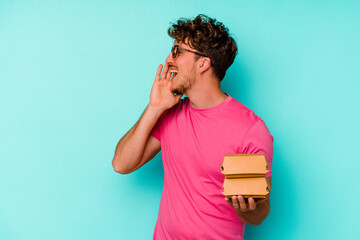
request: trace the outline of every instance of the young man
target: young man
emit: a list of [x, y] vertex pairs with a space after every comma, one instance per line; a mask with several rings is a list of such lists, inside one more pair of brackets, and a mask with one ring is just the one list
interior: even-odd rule
[[[229, 67], [233, 62], [237, 52], [235, 40], [229, 36], [227, 28], [221, 23], [204, 15], [200, 15], [193, 19], [180, 19], [168, 29], [168, 33], [175, 41], [164, 67], [159, 65], [150, 95], [150, 102], [139, 120], [117, 144], [113, 161], [114, 170], [122, 174], [127, 174], [136, 170], [150, 160], [161, 150], [165, 176], [158, 218], [154, 233], [153, 239], [243, 239], [245, 224], [259, 225], [269, 213], [270, 205], [269, 196], [260, 200], [250, 198], [246, 202], [242, 196], [234, 196], [230, 199], [224, 199], [222, 188], [224, 177], [220, 170], [224, 154], [241, 153], [264, 153], [271, 169], [266, 175], [271, 183], [272, 148], [273, 139], [264, 122], [248, 108], [221, 90], [220, 83]], [[183, 94], [188, 96], [181, 100]]]

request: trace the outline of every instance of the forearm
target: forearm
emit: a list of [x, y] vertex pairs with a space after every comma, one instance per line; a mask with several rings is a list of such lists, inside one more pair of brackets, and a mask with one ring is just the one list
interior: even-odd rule
[[146, 143], [152, 129], [161, 115], [164, 110], [159, 108], [153, 107], [152, 108], [149, 104], [142, 115], [138, 121], [123, 137], [118, 143], [116, 147], [114, 157], [112, 163], [116, 172], [125, 173], [130, 171], [137, 166], [143, 156]]
[[242, 212], [239, 207], [236, 210], [237, 216], [238, 216], [240, 220], [246, 224], [254, 225], [258, 225], [262, 223], [264, 219], [268, 216], [270, 209], [270, 204], [268, 201], [264, 201], [259, 203], [258, 203], [255, 210], [251, 211]]

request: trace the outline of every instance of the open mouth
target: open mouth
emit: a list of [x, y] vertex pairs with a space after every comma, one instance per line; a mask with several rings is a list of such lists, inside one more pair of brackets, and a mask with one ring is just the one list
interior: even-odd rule
[[170, 69], [171, 77], [170, 75], [170, 80], [173, 80], [177, 74], [179, 72], [175, 69]]

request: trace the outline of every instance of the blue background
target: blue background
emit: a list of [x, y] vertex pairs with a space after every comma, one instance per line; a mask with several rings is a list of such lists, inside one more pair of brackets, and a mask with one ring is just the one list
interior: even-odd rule
[[223, 90], [252, 109], [263, 118], [274, 137], [273, 178], [270, 216], [259, 226], [246, 226], [245, 239], [360, 239], [357, 227], [360, 196], [358, 185], [360, 134], [358, 123], [360, 115], [360, 1], [132, 1], [41, 1], [1, 0], [0, 6], [0, 239], [151, 239], [157, 216], [163, 180], [163, 172], [160, 154], [138, 171], [129, 175], [121, 175], [114, 172], [111, 163], [116, 143], [137, 121], [149, 101], [149, 95], [158, 64], [163, 63], [170, 50], [172, 43], [166, 32], [170, 24], [181, 17], [194, 17], [200, 12], [216, 18], [228, 27], [238, 43], [239, 53], [221, 85]]

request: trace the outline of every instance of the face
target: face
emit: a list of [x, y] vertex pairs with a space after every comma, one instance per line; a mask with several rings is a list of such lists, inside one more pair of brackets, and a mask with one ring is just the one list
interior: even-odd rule
[[[175, 58], [174, 59], [172, 53], [170, 53], [166, 60], [169, 65], [170, 72], [172, 72], [171, 85], [171, 92], [178, 94], [184, 94], [191, 89], [196, 80], [195, 62], [194, 53], [189, 52], [185, 50], [179, 49]], [[186, 44], [177, 42], [175, 42], [174, 45], [176, 44], [181, 48], [183, 48], [196, 51]]]

